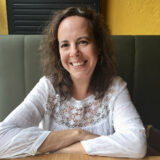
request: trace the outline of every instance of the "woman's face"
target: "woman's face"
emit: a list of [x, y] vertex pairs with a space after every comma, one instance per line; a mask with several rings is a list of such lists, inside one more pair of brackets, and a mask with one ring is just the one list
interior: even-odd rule
[[71, 77], [73, 81], [76, 80], [90, 80], [91, 77], [97, 63], [98, 55], [98, 53], [93, 34], [91, 26], [87, 19], [84, 18], [79, 16], [72, 16], [65, 18], [60, 24], [58, 31], [59, 51], [62, 64], [65, 69], [69, 72]]

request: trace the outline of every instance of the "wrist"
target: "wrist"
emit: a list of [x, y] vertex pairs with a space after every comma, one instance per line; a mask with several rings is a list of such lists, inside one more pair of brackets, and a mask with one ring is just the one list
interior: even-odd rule
[[83, 130], [79, 128], [75, 129], [75, 131], [76, 137], [79, 142], [82, 140], [83, 140], [83, 133], [82, 135], [83, 131]]

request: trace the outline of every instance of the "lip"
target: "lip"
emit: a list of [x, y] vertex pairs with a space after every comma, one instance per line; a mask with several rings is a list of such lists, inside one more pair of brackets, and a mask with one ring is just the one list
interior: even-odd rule
[[82, 61], [70, 62], [70, 64], [74, 67], [79, 67], [85, 65], [87, 62], [87, 60]]

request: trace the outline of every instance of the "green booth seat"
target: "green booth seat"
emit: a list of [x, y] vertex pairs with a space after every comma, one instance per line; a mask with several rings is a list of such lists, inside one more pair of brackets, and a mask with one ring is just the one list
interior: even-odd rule
[[[118, 73], [125, 81], [127, 81], [132, 100], [141, 116], [142, 119], [145, 125], [150, 124], [157, 128], [160, 128], [160, 120], [159, 116], [160, 112], [160, 70], [160, 36], [112, 36], [117, 61]], [[41, 76], [43, 75], [40, 63], [39, 44], [40, 46], [41, 35], [0, 35], [0, 122], [16, 107], [22, 102], [25, 97], [38, 81]]]

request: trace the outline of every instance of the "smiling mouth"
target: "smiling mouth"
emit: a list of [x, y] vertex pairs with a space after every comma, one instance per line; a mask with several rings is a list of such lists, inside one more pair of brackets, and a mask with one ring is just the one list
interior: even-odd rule
[[81, 62], [75, 62], [69, 63], [73, 66], [76, 67], [84, 65], [87, 61], [83, 61]]

